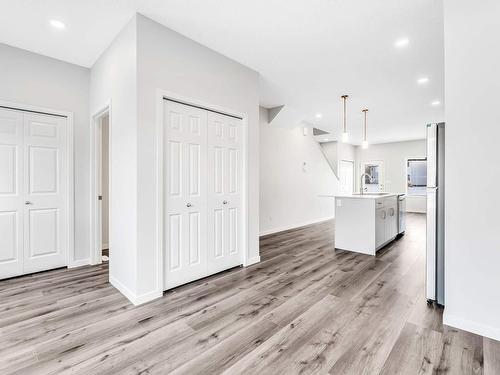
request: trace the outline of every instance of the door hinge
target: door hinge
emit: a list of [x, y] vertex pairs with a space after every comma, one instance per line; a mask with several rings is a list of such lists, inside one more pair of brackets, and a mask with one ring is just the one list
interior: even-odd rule
[[102, 195], [99, 195], [98, 198], [99, 201], [102, 201], [102, 197], [103, 199]]

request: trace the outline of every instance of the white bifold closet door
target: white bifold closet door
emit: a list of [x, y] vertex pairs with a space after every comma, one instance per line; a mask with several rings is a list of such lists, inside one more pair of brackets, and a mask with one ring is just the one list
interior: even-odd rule
[[242, 234], [241, 221], [241, 185], [242, 157], [241, 158], [242, 134], [241, 120], [209, 111], [208, 116], [208, 221], [209, 228], [208, 235], [208, 270], [210, 274], [242, 264], [241, 244]]
[[164, 217], [164, 249], [165, 289], [171, 288], [206, 276], [207, 258], [206, 250], [207, 236], [207, 194], [206, 179], [207, 161], [206, 157], [207, 149], [207, 111], [170, 101], [165, 101], [164, 120], [165, 133], [164, 144], [164, 164], [165, 172], [164, 191], [166, 196], [165, 203], [166, 207]]
[[67, 159], [66, 118], [0, 108], [0, 279], [59, 267], [67, 265], [67, 247], [68, 243], [67, 222], [67, 199], [68, 195], [67, 176], [68, 170]]
[[165, 100], [164, 105], [164, 205], [164, 251], [165, 289], [169, 289], [229, 268], [240, 265], [242, 261], [241, 252], [241, 163], [241, 120], [176, 102]]

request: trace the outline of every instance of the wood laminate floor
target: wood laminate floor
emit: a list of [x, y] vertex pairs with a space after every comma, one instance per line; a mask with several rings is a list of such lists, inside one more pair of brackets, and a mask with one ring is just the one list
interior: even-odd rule
[[0, 282], [0, 374], [166, 374], [354, 374], [500, 374], [500, 343], [442, 325], [442, 310], [427, 306], [424, 296], [425, 216], [409, 214], [407, 235], [380, 251], [376, 257], [334, 250], [333, 223], [328, 222], [267, 236], [261, 239], [261, 263], [247, 268], [237, 268], [176, 289], [165, 294], [162, 298], [136, 308], [109, 284], [107, 265], [52, 271]]

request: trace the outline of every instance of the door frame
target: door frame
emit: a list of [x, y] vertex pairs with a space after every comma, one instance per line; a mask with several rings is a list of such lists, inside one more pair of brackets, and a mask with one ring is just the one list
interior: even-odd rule
[[163, 292], [165, 275], [163, 254], [164, 256], [163, 240], [164, 196], [163, 174], [164, 168], [163, 158], [164, 146], [163, 148], [164, 138], [163, 120], [164, 114], [164, 100], [173, 100], [188, 105], [229, 115], [235, 117], [241, 118], [243, 130], [243, 143], [242, 147], [243, 159], [242, 184], [242, 256], [241, 263], [245, 266], [249, 266], [248, 245], [248, 221], [247, 217], [248, 213], [248, 115], [234, 110], [193, 98], [184, 96], [179, 94], [161, 89], [157, 89], [156, 97], [157, 101], [156, 106], [156, 132], [157, 144], [156, 159], [157, 163], [156, 178], [157, 184], [156, 188], [157, 202], [158, 207], [156, 220], [157, 240], [156, 238], [157, 266], [157, 291]]
[[[112, 172], [111, 168], [112, 154], [111, 150], [112, 128], [112, 114], [111, 99], [104, 103], [104, 104], [94, 111], [91, 117], [90, 132], [90, 264], [95, 265], [102, 263], [102, 253], [101, 234], [102, 220], [97, 193], [100, 189], [101, 179], [100, 173], [101, 163], [101, 151], [100, 147], [102, 140], [102, 133], [100, 125], [100, 118], [107, 112], [109, 117], [108, 150], [109, 154], [108, 161], [108, 188], [111, 193], [112, 181]], [[109, 208], [108, 217], [109, 223], [109, 228], [111, 228], [112, 212]], [[111, 235], [109, 238], [109, 246], [111, 249]]]
[[67, 229], [68, 233], [67, 242], [66, 264], [68, 268], [77, 267], [88, 263], [88, 259], [80, 260], [75, 260], [74, 233], [74, 150], [74, 140], [73, 136], [74, 130], [74, 116], [73, 112], [38, 106], [27, 104], [0, 100], [0, 107], [26, 112], [32, 112], [44, 115], [48, 115], [64, 117], [67, 119], [67, 135], [66, 133], [67, 148], [66, 155], [68, 163], [68, 171], [66, 180], [68, 195], [67, 193], [66, 206], [68, 217]]
[[355, 162], [354, 160], [344, 159], [342, 159], [338, 161], [338, 166], [339, 182], [340, 180], [340, 165], [342, 162], [346, 162], [351, 163], [352, 167], [352, 172], [353, 182], [351, 194], [352, 193], [356, 191], [356, 176], [355, 171], [356, 167]]

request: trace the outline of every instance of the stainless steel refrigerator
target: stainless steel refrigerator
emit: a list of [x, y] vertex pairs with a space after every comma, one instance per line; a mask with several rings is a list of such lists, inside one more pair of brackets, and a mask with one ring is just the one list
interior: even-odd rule
[[426, 245], [426, 296], [428, 303], [436, 303], [444, 306], [445, 302], [444, 287], [444, 259], [445, 251], [444, 228], [445, 223], [444, 210], [445, 157], [445, 123], [427, 125], [427, 215], [426, 236], [427, 240]]

